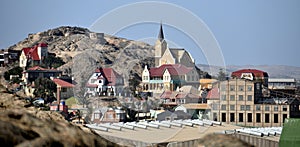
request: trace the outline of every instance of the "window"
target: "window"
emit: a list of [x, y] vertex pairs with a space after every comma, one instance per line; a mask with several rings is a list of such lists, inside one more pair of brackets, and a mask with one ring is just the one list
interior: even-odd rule
[[213, 120], [215, 121], [219, 120], [217, 118], [217, 113], [213, 113]]
[[251, 106], [250, 105], [246, 105], [246, 110], [250, 111], [251, 110]]
[[235, 85], [230, 85], [230, 91], [235, 91]]
[[243, 122], [243, 113], [239, 113], [239, 122]]
[[256, 110], [259, 111], [261, 110], [261, 106], [260, 105], [256, 105]]
[[244, 105], [240, 105], [240, 110], [245, 110], [245, 106]]
[[265, 123], [269, 123], [270, 121], [270, 115], [269, 114], [265, 114]]
[[278, 114], [274, 114], [274, 123], [278, 123]]
[[235, 95], [230, 95], [230, 101], [235, 101]]
[[252, 91], [252, 85], [248, 85], [247, 87], [247, 91]]
[[226, 113], [222, 113], [222, 122], [226, 122]]
[[221, 89], [220, 87], [221, 91], [225, 91], [227, 86], [225, 84], [221, 84]]
[[283, 105], [283, 111], [287, 111], [287, 106], [285, 105]]
[[243, 101], [243, 95], [239, 95], [239, 101]]
[[252, 101], [252, 95], [248, 95], [247, 97], [247, 101]]
[[287, 119], [287, 114], [283, 114], [282, 118], [284, 119], [282, 119], [283, 121], [284, 124], [286, 117]]
[[212, 104], [212, 109], [214, 110], [218, 110], [219, 105], [217, 104]]
[[256, 89], [259, 90], [260, 90], [260, 83], [256, 83]]
[[237, 86], [239, 87], [239, 91], [244, 91], [244, 86], [242, 85]]
[[274, 111], [278, 111], [278, 106], [274, 106]]
[[221, 100], [225, 101], [226, 99], [226, 95], [221, 95]]
[[265, 111], [269, 111], [270, 110], [269, 106], [265, 106]]
[[247, 116], [247, 120], [248, 122], [252, 122], [252, 113], [248, 113]]
[[230, 105], [230, 110], [235, 110], [235, 105]]
[[96, 119], [100, 119], [100, 114], [98, 113], [94, 113], [94, 118]]
[[221, 110], [226, 110], [226, 105], [221, 105]]
[[260, 113], [256, 113], [256, 122], [259, 123], [261, 122], [261, 114]]
[[67, 88], [61, 88], [61, 92], [67, 92]]
[[234, 122], [235, 120], [235, 114], [234, 113], [230, 113], [230, 122]]

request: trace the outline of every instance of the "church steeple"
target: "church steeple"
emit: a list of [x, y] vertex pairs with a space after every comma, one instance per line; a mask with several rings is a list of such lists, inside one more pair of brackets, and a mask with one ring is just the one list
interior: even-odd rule
[[160, 41], [164, 40], [164, 36], [163, 31], [162, 22], [160, 25], [159, 35], [158, 33], [158, 38]]

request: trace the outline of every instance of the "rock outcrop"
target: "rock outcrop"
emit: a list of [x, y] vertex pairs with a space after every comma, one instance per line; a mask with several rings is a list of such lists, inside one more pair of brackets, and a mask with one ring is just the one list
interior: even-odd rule
[[118, 146], [118, 145], [109, 141], [94, 133], [89, 129], [82, 126], [77, 126], [70, 123], [66, 121], [62, 115], [57, 112], [49, 111], [43, 111], [33, 107], [29, 104], [22, 98], [12, 94], [6, 93], [4, 87], [0, 85], [0, 89], [1, 93], [0, 98], [0, 141], [2, 146], [58, 146]]

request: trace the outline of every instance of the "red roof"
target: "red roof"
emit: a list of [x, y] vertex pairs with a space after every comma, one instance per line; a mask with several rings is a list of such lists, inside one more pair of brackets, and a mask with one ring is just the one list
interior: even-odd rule
[[29, 70], [32, 71], [60, 71], [56, 69], [49, 69], [43, 68], [39, 66], [35, 66], [33, 67], [32, 67], [26, 70], [29, 71]]
[[268, 73], [260, 70], [254, 69], [244, 69], [240, 70], [237, 71], [233, 72], [232, 72], [231, 76], [234, 77], [241, 77], [242, 73], [252, 73], [254, 77], [268, 77]]
[[86, 87], [93, 88], [97, 88], [99, 86], [96, 84], [86, 84]]
[[33, 46], [35, 47], [28, 48], [24, 48], [21, 50], [25, 52], [24, 53], [27, 58], [31, 58], [33, 60], [40, 60], [38, 53], [38, 47], [47, 47], [47, 44], [45, 43], [38, 43], [40, 44]]
[[53, 81], [55, 84], [60, 86], [64, 88], [70, 88], [74, 87], [74, 85], [70, 83], [60, 79], [53, 79]]
[[108, 82], [108, 86], [116, 85], [116, 81], [118, 78], [122, 78], [121, 75], [119, 75], [116, 71], [111, 68], [98, 68], [94, 71], [97, 73], [101, 73], [103, 74], [103, 78], [104, 76]]
[[162, 95], [161, 94], [160, 98], [170, 98], [170, 97], [172, 93], [172, 91], [164, 91]]
[[43, 68], [39, 66], [35, 66], [28, 69], [29, 70], [48, 70], [45, 68]]
[[171, 75], [183, 75], [191, 71], [193, 69], [180, 64], [164, 64], [159, 67], [155, 68], [150, 68], [150, 75], [151, 77], [156, 76], [163, 76], [163, 74], [165, 71], [167, 69]]
[[206, 97], [208, 99], [219, 99], [220, 97], [219, 90], [216, 86], [215, 88], [212, 88], [208, 93]]
[[39, 56], [38, 55], [38, 51], [37, 46], [35, 46], [31, 48], [24, 48], [21, 50], [25, 52], [24, 53], [26, 57], [31, 59], [34, 60], [40, 60]]
[[43, 43], [40, 43], [36, 46], [41, 47], [47, 47], [47, 44], [42, 42]]

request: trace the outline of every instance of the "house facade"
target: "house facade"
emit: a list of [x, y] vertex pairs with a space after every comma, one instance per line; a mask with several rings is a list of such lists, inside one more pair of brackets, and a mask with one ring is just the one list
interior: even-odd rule
[[47, 44], [45, 43], [38, 43], [40, 44], [33, 46], [35, 47], [24, 48], [22, 49], [21, 54], [19, 58], [19, 66], [23, 68], [28, 67], [26, 66], [30, 65], [32, 66], [41, 64], [44, 59], [44, 58], [48, 56]]
[[25, 84], [31, 84], [35, 79], [40, 78], [46, 78], [50, 79], [50, 77], [57, 77], [61, 75], [62, 73], [62, 71], [55, 69], [49, 69], [43, 68], [39, 66], [35, 66], [33, 67], [32, 67], [23, 72], [22, 79]]
[[196, 88], [198, 88], [199, 82], [199, 76], [195, 68], [193, 67], [187, 67], [183, 65], [179, 64], [165, 64], [158, 67], [150, 68], [149, 70], [146, 65], [142, 73], [142, 83], [143, 91], [146, 92], [161, 93], [164, 91], [175, 91], [176, 89], [181, 87], [185, 85], [190, 85]]
[[[267, 127], [271, 127], [282, 126], [286, 118], [295, 117], [299, 114], [299, 100], [295, 98], [271, 97], [264, 97], [264, 86], [268, 84], [263, 80], [267, 78], [250, 73], [253, 77], [246, 78], [240, 77], [241, 78], [234, 77], [234, 78], [216, 83], [211, 90], [207, 93], [207, 103], [211, 109], [210, 119], [219, 121], [231, 124], [244, 126]], [[255, 76], [258, 77], [255, 80]]]
[[52, 81], [56, 84], [58, 89], [59, 89], [59, 93], [55, 93], [58, 94], [59, 94], [60, 99], [66, 99], [71, 97], [74, 96], [73, 90], [74, 86], [73, 84], [58, 78], [52, 78]]
[[124, 83], [123, 77], [114, 70], [111, 68], [97, 68], [90, 78], [89, 79], [86, 85], [87, 90], [86, 93], [87, 95], [92, 96], [114, 96], [121, 95], [119, 94], [123, 91]]

